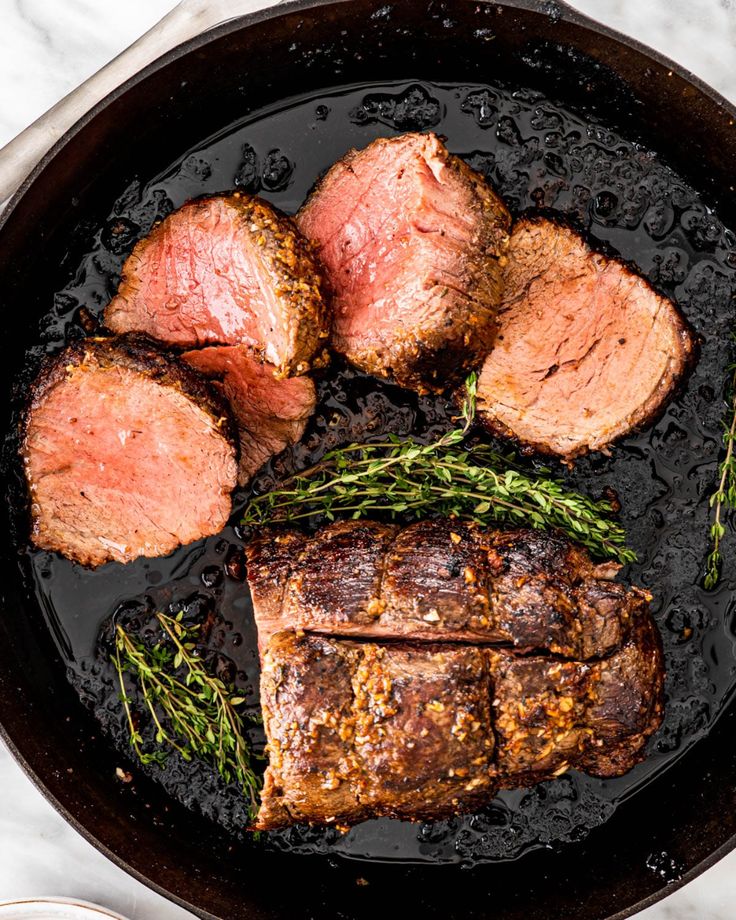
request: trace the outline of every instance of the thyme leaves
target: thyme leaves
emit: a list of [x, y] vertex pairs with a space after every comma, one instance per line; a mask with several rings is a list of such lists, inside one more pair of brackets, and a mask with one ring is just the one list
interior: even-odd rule
[[736, 510], [736, 456], [734, 450], [734, 442], [736, 438], [736, 365], [729, 366], [730, 380], [728, 399], [729, 411], [724, 423], [723, 441], [725, 449], [725, 455], [718, 468], [718, 484], [709, 501], [712, 512], [712, 518], [709, 530], [710, 544], [710, 551], [707, 558], [704, 586], [708, 591], [716, 587], [720, 579], [722, 566], [722, 556], [721, 543], [726, 533], [725, 518], [728, 510]]
[[[160, 612], [155, 615], [162, 632], [160, 640], [151, 646], [130, 632], [119, 622], [115, 628], [115, 647], [112, 660], [116, 670], [132, 749], [142, 763], [163, 765], [171, 751], [177, 751], [186, 762], [198, 757], [211, 764], [227, 782], [236, 782], [248, 799], [251, 815], [257, 807], [261, 779], [253, 769], [253, 758], [245, 734], [245, 716], [239, 711], [245, 700], [207, 669], [198, 651], [199, 625], [184, 625], [181, 614], [172, 616]], [[154, 730], [155, 750], [147, 750], [133, 709], [134, 701], [126, 692], [125, 673], [130, 675]]]
[[622, 563], [635, 561], [635, 553], [626, 546], [626, 535], [622, 526], [612, 517], [613, 508], [607, 499], [596, 500], [572, 490], [544, 472], [530, 472], [486, 444], [465, 444], [475, 417], [477, 379], [473, 373], [466, 381], [464, 397], [457, 426], [430, 445], [391, 436], [386, 441], [351, 445], [330, 451], [319, 463], [283, 481], [273, 491], [253, 497], [245, 509], [243, 524], [257, 526], [273, 522], [294, 522], [320, 514], [330, 521], [340, 514], [358, 518], [377, 513], [393, 518], [408, 514], [436, 514], [472, 520], [484, 525], [495, 522], [545, 529], [558, 529], [600, 557], [612, 558]]

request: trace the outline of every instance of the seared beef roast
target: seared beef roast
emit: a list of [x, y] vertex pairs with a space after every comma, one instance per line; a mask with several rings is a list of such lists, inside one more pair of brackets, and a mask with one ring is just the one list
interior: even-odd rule
[[497, 746], [496, 764], [501, 785], [505, 787], [530, 785], [573, 767], [598, 776], [616, 776], [626, 772], [642, 759], [645, 741], [659, 726], [663, 713], [663, 659], [659, 634], [651, 616], [638, 617], [625, 643], [608, 657], [592, 662], [572, 662], [537, 656], [522, 657], [489, 649], [494, 689], [494, 727]]
[[359, 643], [287, 631], [273, 634], [263, 656], [261, 698], [270, 759], [255, 828], [272, 829], [302, 822], [348, 824], [383, 815], [433, 821], [489, 803], [498, 786], [529, 785], [576, 767], [604, 777], [624, 773], [640, 760], [642, 744], [660, 723], [662, 710], [662, 662], [656, 629], [650, 620], [640, 622], [624, 646], [608, 658], [590, 663], [555, 660], [547, 657], [518, 658], [505, 651], [466, 646]]
[[[584, 550], [555, 535], [522, 530], [499, 532], [448, 519], [401, 527], [369, 521], [340, 521], [311, 536], [290, 529], [261, 531], [247, 547], [248, 572], [262, 656], [261, 699], [270, 757], [256, 827], [267, 830], [301, 822], [348, 824], [383, 815], [432, 821], [489, 803], [498, 787], [527, 786], [575, 767], [603, 777], [623, 774], [642, 758], [644, 743], [662, 721], [664, 672], [661, 643], [643, 591], [611, 582], [618, 566], [593, 564]], [[520, 654], [538, 649], [545, 654]]]
[[138, 243], [124, 265], [121, 286], [105, 312], [105, 323], [113, 332], [141, 331], [168, 344], [190, 348], [209, 344], [248, 345], [285, 375], [304, 373], [326, 338], [324, 309], [319, 276], [311, 246], [301, 237], [292, 220], [259, 199], [241, 193], [192, 200], [163, 220], [149, 235]]
[[316, 636], [300, 637], [291, 631], [274, 634], [262, 658], [261, 698], [270, 756], [255, 828], [269, 829], [301, 822], [349, 824], [380, 815], [434, 819], [477, 808], [492, 799], [497, 785], [493, 766], [494, 738], [491, 726], [491, 693], [487, 652], [471, 647], [360, 644]]
[[498, 314], [498, 333], [479, 379], [479, 414], [492, 432], [511, 437], [538, 450], [568, 458], [602, 448], [656, 416], [685, 372], [694, 350], [693, 336], [673, 304], [622, 263], [591, 251], [579, 235], [566, 227], [543, 218], [520, 219], [513, 231], [504, 270], [504, 295]]
[[182, 357], [191, 366], [210, 379], [226, 398], [238, 425], [240, 440], [239, 483], [245, 486], [258, 469], [273, 455], [299, 441], [316, 404], [316, 392], [314, 382], [307, 376], [279, 379], [276, 375], [276, 368], [255, 358], [245, 346], [214, 346], [185, 353]]
[[327, 173], [296, 218], [302, 232], [316, 244], [333, 298], [332, 345], [353, 363], [369, 373], [392, 377], [405, 386], [443, 390], [448, 380], [479, 361], [493, 344], [495, 311], [500, 298], [501, 258], [507, 241], [510, 217], [503, 203], [480, 176], [457, 157], [451, 155], [435, 134], [406, 134], [396, 138], [376, 140], [363, 150], [350, 152]]
[[115, 340], [91, 338], [72, 345], [45, 364], [33, 388], [23, 430], [21, 448], [31, 500], [33, 542], [41, 548], [56, 551], [83, 564], [94, 567], [111, 560], [127, 562], [140, 556], [164, 556], [179, 546], [219, 532], [228, 520], [237, 473], [235, 436], [225, 404], [191, 369], [136, 336]]
[[584, 659], [605, 655], [622, 644], [636, 618], [648, 615], [648, 593], [612, 581], [619, 567], [613, 563], [594, 564], [585, 550], [556, 534], [526, 530], [505, 531], [485, 530], [471, 523], [442, 519], [422, 521], [403, 528], [366, 520], [337, 522], [309, 537], [298, 532], [266, 529], [258, 533], [247, 548], [249, 579], [262, 648], [272, 632], [293, 628], [334, 635], [476, 642], [509, 643], [522, 650], [545, 649], [561, 656]]

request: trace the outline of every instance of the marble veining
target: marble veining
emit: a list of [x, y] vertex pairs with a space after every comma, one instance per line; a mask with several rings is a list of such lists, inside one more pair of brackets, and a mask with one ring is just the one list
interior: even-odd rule
[[[93, 0], [0, 0], [0, 147], [52, 105], [126, 47], [174, 6], [173, 0], [127, 0], [123, 4]], [[35, 895], [72, 896], [99, 902], [135, 920], [183, 920], [191, 915], [153, 893], [109, 862], [60, 818], [20, 770], [5, 747], [0, 742], [0, 901]], [[582, 12], [636, 38], [685, 65], [730, 99], [736, 102], [736, 0], [573, 0], [571, 4]], [[672, 896], [638, 915], [637, 920], [735, 920], [736, 908], [736, 852]]]
[[569, 4], [593, 18], [637, 39], [643, 43], [661, 52], [689, 69], [731, 100], [736, 102], [736, 68], [734, 64], [734, 50], [736, 46], [736, 0], [569, 0]]
[[174, 0], [128, 0], [124, 3], [100, 3], [94, 0], [0, 0], [0, 147], [148, 29], [175, 5]]

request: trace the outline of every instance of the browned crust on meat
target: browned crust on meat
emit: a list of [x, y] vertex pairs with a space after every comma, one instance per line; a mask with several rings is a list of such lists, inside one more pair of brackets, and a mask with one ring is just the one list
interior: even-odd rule
[[382, 612], [380, 601], [382, 577], [386, 552], [399, 530], [397, 525], [384, 524], [370, 520], [338, 521], [320, 531], [314, 538], [305, 540], [299, 555], [295, 560], [284, 594], [283, 616], [289, 621], [299, 617], [303, 629], [318, 628], [327, 611], [333, 611], [337, 620], [334, 625], [337, 629], [343, 628], [347, 631], [360, 631], [375, 622]]
[[599, 662], [599, 680], [588, 713], [596, 742], [589, 747], [586, 759], [581, 761], [581, 769], [594, 775], [605, 777], [622, 775], [645, 758], [645, 743], [662, 723], [665, 705], [664, 682], [666, 673], [661, 635], [652, 617], [648, 616], [639, 619], [628, 641], [619, 652]]
[[596, 776], [611, 777], [625, 774], [644, 758], [646, 741], [661, 725], [664, 709], [664, 662], [660, 635], [651, 617], [641, 617], [624, 646], [600, 661], [583, 663], [534, 657], [520, 658], [503, 651], [491, 651], [495, 684], [494, 712], [499, 780], [504, 788], [526, 787], [558, 775], [572, 767]]
[[[502, 291], [502, 268], [509, 239], [511, 216], [504, 203], [482, 176], [457, 156], [449, 153], [443, 145], [440, 155], [445, 163], [472, 191], [480, 219], [478, 226], [479, 234], [465, 264], [462, 278], [467, 288], [476, 290], [480, 296], [475, 299], [465, 298], [465, 312], [457, 313], [451, 326], [423, 333], [421, 339], [411, 332], [403, 340], [395, 339], [389, 347], [372, 349], [346, 350], [333, 338], [333, 347], [359, 368], [377, 376], [392, 378], [402, 386], [425, 392], [444, 392], [475, 366], [491, 348], [496, 332], [495, 315]], [[335, 173], [352, 168], [351, 163], [365, 151], [353, 149], [327, 171], [316, 185], [297, 216], [297, 222], [309, 211], [310, 207]], [[405, 134], [394, 138], [380, 138], [372, 143], [371, 147], [392, 145], [403, 141]]]
[[[256, 828], [269, 829], [302, 823], [350, 825], [372, 817], [390, 816], [413, 820], [435, 820], [483, 807], [498, 789], [528, 786], [576, 768], [598, 776], [620, 776], [644, 758], [646, 741], [662, 723], [664, 663], [660, 636], [648, 610], [649, 594], [611, 581], [620, 567], [613, 563], [594, 564], [585, 550], [558, 535], [526, 530], [494, 531], [456, 520], [422, 521], [404, 528], [371, 521], [341, 521], [310, 537], [293, 530], [263, 532], [246, 548], [263, 659], [261, 693], [270, 759]], [[535, 648], [548, 648], [553, 654], [524, 654]], [[488, 647], [488, 643], [515, 644], [518, 648]]]
[[[486, 530], [473, 523], [441, 519], [418, 522], [403, 528], [371, 521], [343, 521], [327, 526], [311, 537], [294, 531], [261, 530], [248, 545], [249, 575], [261, 645], [271, 632], [292, 627], [332, 635], [510, 644], [524, 651], [545, 649], [563, 657], [586, 659], [602, 656], [621, 645], [637, 618], [648, 615], [649, 594], [613, 581], [620, 567], [613, 562], [594, 564], [586, 551], [558, 534], [529, 530]], [[270, 590], [277, 568], [281, 592], [276, 603]]]
[[559, 533], [527, 529], [493, 532], [489, 541], [502, 563], [491, 589], [491, 609], [504, 638], [524, 650], [547, 648], [555, 655], [586, 660], [607, 655], [625, 641], [636, 623], [649, 617], [650, 594], [635, 586], [630, 587], [614, 580], [621, 566], [613, 561], [594, 563], [585, 548], [572, 542]]
[[623, 647], [607, 658], [595, 662], [562, 661], [547, 657], [522, 658], [507, 651], [466, 646], [360, 643], [286, 631], [273, 635], [263, 658], [261, 693], [270, 760], [255, 828], [272, 829], [298, 823], [350, 825], [371, 817], [386, 816], [432, 821], [482, 807], [502, 788], [525, 787], [576, 768], [602, 777], [625, 774], [643, 758], [645, 742], [662, 722], [664, 660], [657, 629], [649, 618], [640, 622]]
[[249, 542], [246, 550], [248, 577], [254, 609], [258, 609], [258, 648], [263, 652], [271, 635], [282, 628], [282, 613], [285, 591], [294, 568], [295, 560], [299, 558], [308, 537], [299, 531], [272, 527], [267, 529], [268, 539], [262, 539], [259, 534]]
[[321, 343], [327, 339], [327, 319], [325, 303], [322, 292], [322, 279], [314, 247], [300, 232], [294, 220], [257, 197], [235, 192], [229, 200], [232, 206], [236, 207], [248, 224], [257, 227], [257, 242], [263, 258], [274, 277], [278, 279], [278, 295], [287, 301], [295, 320], [290, 324], [292, 360], [279, 370], [286, 376], [306, 374], [315, 360], [319, 364], [324, 362], [324, 355], [317, 353]]
[[[669, 402], [678, 394], [699, 357], [699, 339], [682, 313], [677, 303], [668, 295], [652, 288], [656, 295], [668, 301], [672, 308], [672, 317], [676, 328], [680, 349], [672, 358], [656, 389], [637, 411], [622, 423], [621, 430], [613, 434], [606, 444], [595, 448], [601, 450], [632, 434], [650, 427], [660, 418]], [[515, 443], [525, 452], [535, 452], [548, 456], [560, 456], [566, 460], [572, 460], [589, 452], [592, 448], [585, 445], [562, 455], [543, 440], [521, 437], [484, 407], [483, 400], [479, 398], [478, 419], [489, 433]], [[514, 225], [514, 232], [523, 227], [552, 223], [582, 237], [580, 231], [570, 222], [560, 215], [536, 214], [524, 214]], [[648, 286], [652, 287], [646, 278], [621, 259], [586, 237], [585, 243], [590, 251], [602, 255], [610, 261], [618, 262], [627, 273], [635, 276]], [[460, 402], [464, 395], [462, 391], [458, 391], [455, 398]]]
[[347, 642], [283, 632], [273, 636], [263, 657], [261, 697], [270, 758], [255, 829], [273, 829], [295, 823], [351, 824], [376, 816], [431, 820], [477, 809], [492, 798], [496, 790], [488, 658], [483, 650], [466, 647], [376, 645]]
[[350, 650], [312, 638], [308, 639], [287, 632], [273, 635], [261, 659], [260, 693], [263, 721], [268, 743], [268, 766], [265, 773], [260, 808], [254, 825], [254, 829], [273, 829], [300, 822], [317, 821], [328, 823], [339, 815], [341, 823], [357, 823], [365, 815], [351, 786], [350, 778], [355, 771], [354, 764], [345, 756], [354, 735], [352, 715], [353, 697]]
[[237, 456], [238, 444], [237, 430], [226, 401], [202, 376], [162, 348], [159, 344], [145, 335], [132, 333], [115, 337], [90, 337], [71, 344], [58, 354], [45, 359], [30, 389], [27, 405], [21, 423], [21, 455], [26, 456], [26, 434], [32, 411], [41, 404], [49, 390], [67, 378], [69, 368], [89, 364], [102, 368], [121, 367], [136, 372], [182, 393], [207, 413]]
[[[328, 338], [326, 308], [322, 290], [322, 278], [313, 246], [300, 232], [294, 219], [257, 197], [237, 191], [227, 196], [208, 196], [188, 201], [183, 207], [206, 207], [209, 202], [219, 198], [238, 212], [244, 224], [248, 227], [263, 262], [272, 276], [277, 294], [288, 304], [292, 318], [289, 325], [291, 358], [277, 369], [282, 376], [304, 375], [312, 366], [321, 366], [326, 359], [323, 343]], [[163, 231], [166, 218], [145, 237], [138, 241], [123, 265], [118, 292], [105, 309], [105, 319], [113, 332], [125, 333], [127, 329], [117, 328], [113, 314], [117, 299], [125, 301], [136, 296], [138, 284], [135, 269], [143, 249], [156, 241]], [[225, 345], [238, 343], [220, 342]]]

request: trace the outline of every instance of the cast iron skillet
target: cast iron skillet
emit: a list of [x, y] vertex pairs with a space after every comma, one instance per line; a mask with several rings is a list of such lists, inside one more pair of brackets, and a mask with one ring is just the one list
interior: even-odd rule
[[[675, 64], [555, 3], [524, 0], [487, 3], [482, 0], [400, 0], [385, 16], [386, 0], [301, 0], [229, 23], [172, 51], [119, 89], [81, 121], [50, 152], [14, 198], [0, 222], [0, 299], [6, 324], [0, 363], [0, 385], [6, 394], [57, 284], [58, 267], [73, 227], [98, 225], [105, 216], [114, 192], [140, 171], [150, 176], [195, 142], [245, 113], [293, 94], [336, 85], [412, 78], [483, 82], [497, 79], [541, 89], [666, 155], [670, 163], [714, 204], [725, 224], [736, 224], [733, 164], [736, 160], [736, 111], [706, 86]], [[342, 918], [405, 917], [525, 920], [623, 918], [657, 900], [704, 870], [736, 845], [736, 710], [732, 705], [704, 740], [655, 782], [619, 808], [602, 831], [557, 853], [537, 851], [514, 863], [472, 868], [338, 862], [249, 851], [247, 861], [214, 828], [172, 804], [152, 785], [140, 793], [112, 780], [120, 757], [101, 739], [67, 683], [60, 662], [39, 617], [30, 616], [7, 523], [0, 544], [3, 595], [0, 622], [0, 720], [4, 737], [24, 769], [65, 818], [111, 859], [156, 890], [207, 918]], [[665, 853], [678, 872], [664, 878], [646, 865], [652, 853]], [[455, 24], [451, 30], [441, 24], [450, 11]], [[7, 398], [3, 400], [3, 429], [8, 425]]]

